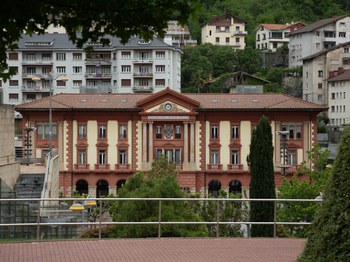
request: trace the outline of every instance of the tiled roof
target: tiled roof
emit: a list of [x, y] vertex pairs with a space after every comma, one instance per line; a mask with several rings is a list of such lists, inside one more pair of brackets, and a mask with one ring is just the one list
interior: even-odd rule
[[344, 15], [342, 16], [336, 16], [329, 18], [319, 20], [313, 23], [309, 24], [304, 27], [300, 29], [290, 33], [289, 35], [293, 35], [298, 34], [310, 32], [317, 30], [317, 29], [327, 25], [335, 22], [338, 21], [338, 20], [348, 16], [349, 15]]
[[[184, 96], [199, 102], [198, 111], [254, 111], [258, 110], [277, 111], [322, 111], [326, 109], [325, 107], [290, 96], [283, 94], [276, 93], [258, 94], [208, 94], [180, 94]], [[52, 110], [97, 110], [138, 111], [141, 109], [137, 106], [137, 102], [146, 98], [150, 98], [151, 94], [60, 94], [52, 96]], [[40, 111], [49, 109], [49, 96], [45, 98], [16, 106], [16, 110], [21, 111]]]
[[299, 60], [302, 60], [304, 61], [312, 59], [325, 54], [332, 51], [336, 50], [336, 49], [348, 46], [350, 46], [350, 41], [348, 42], [342, 43], [324, 50], [320, 51], [309, 56], [304, 57]]
[[339, 81], [350, 80], [350, 71], [348, 68], [346, 71], [345, 69], [343, 73], [342, 73], [327, 79], [327, 81], [331, 82], [334, 81]]
[[270, 30], [282, 30], [287, 28], [291, 26], [290, 24], [261, 24], [260, 26], [264, 27]]

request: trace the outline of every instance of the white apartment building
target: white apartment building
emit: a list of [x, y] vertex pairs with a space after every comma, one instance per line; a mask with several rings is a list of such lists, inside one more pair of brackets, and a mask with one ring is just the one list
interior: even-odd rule
[[[49, 95], [51, 85], [53, 94], [66, 93], [137, 93], [145, 92], [154, 93], [169, 87], [176, 91], [180, 92], [181, 78], [181, 49], [171, 46], [156, 38], [151, 41], [145, 41], [136, 37], [132, 38], [125, 45], [121, 44], [117, 38], [109, 37], [111, 44], [105, 47], [100, 43], [89, 43], [85, 44], [94, 48], [90, 53], [78, 48], [70, 42], [66, 34], [47, 34], [31, 36], [24, 35], [18, 43], [18, 49], [8, 52], [8, 65], [18, 72], [10, 80], [5, 82], [0, 79], [0, 88], [2, 88], [4, 104], [18, 104], [42, 98]], [[66, 75], [69, 81], [62, 81], [58, 76]], [[40, 77], [42, 81], [36, 81], [32, 79]]]
[[319, 20], [289, 34], [289, 66], [292, 67], [301, 66], [303, 58], [310, 56], [325, 49], [330, 48], [342, 43], [350, 41], [350, 15], [345, 15], [343, 16], [339, 16], [326, 19]]
[[192, 39], [192, 38], [191, 34], [187, 25], [183, 25], [179, 24], [177, 20], [170, 20], [172, 21], [168, 21], [166, 31], [164, 37], [164, 42], [165, 42], [171, 45], [180, 47], [189, 46], [196, 46], [197, 44], [197, 40]]
[[340, 127], [346, 124], [350, 124], [350, 69], [343, 70], [343, 68], [339, 68], [331, 72], [329, 78], [327, 79], [328, 91], [329, 89], [328, 104], [329, 108], [328, 112], [328, 116], [330, 120], [330, 125], [333, 127]]
[[310, 56], [306, 57], [302, 60], [303, 64], [303, 100], [323, 105], [328, 105], [329, 89], [326, 81], [329, 77], [329, 73], [340, 68], [346, 69], [350, 69], [350, 41], [333, 47], [314, 54]]
[[245, 41], [245, 36], [247, 35], [247, 31], [245, 30], [245, 26], [246, 22], [236, 17], [227, 14], [223, 16], [215, 16], [208, 22], [202, 26], [201, 36], [202, 44], [209, 43], [216, 45], [228, 46], [237, 49], [245, 49], [246, 44]]
[[256, 50], [269, 50], [275, 52], [277, 48], [289, 43], [289, 33], [302, 28], [304, 24], [300, 22], [295, 22], [297, 23], [291, 22], [293, 23], [281, 24], [261, 24], [257, 27], [255, 31], [256, 37]]

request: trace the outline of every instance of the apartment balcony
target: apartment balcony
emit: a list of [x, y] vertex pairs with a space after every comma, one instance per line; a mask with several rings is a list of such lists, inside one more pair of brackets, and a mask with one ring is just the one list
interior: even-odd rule
[[84, 173], [90, 172], [90, 165], [88, 164], [74, 164], [74, 170], [75, 172]]
[[151, 72], [146, 72], [148, 73], [144, 72], [134, 72], [133, 75], [135, 78], [151, 78], [153, 77], [153, 73]]
[[99, 66], [104, 65], [111, 65], [112, 61], [110, 60], [113, 60], [109, 57], [107, 58], [86, 58], [85, 60], [85, 64], [88, 65], [96, 65], [94, 66], [101, 65]]
[[100, 173], [109, 172], [110, 170], [110, 164], [95, 164], [95, 172], [102, 172]]
[[153, 92], [153, 86], [134, 86], [133, 89], [134, 92]]
[[22, 61], [22, 65], [51, 65], [53, 64], [53, 60], [51, 58], [50, 60], [44, 59], [23, 59]]
[[101, 79], [101, 78], [103, 79], [107, 79], [111, 78], [111, 73], [86, 73], [85, 76], [87, 78], [92, 79], [96, 78]]
[[115, 172], [131, 172], [130, 168], [130, 164], [115, 164]]
[[302, 166], [300, 165], [294, 164], [296, 165], [290, 165], [286, 167], [286, 173], [293, 174]]
[[153, 63], [153, 58], [151, 57], [146, 57], [148, 58], [142, 57], [134, 57], [133, 59], [133, 63], [148, 64]]
[[23, 93], [29, 92], [30, 93], [49, 93], [50, 91], [49, 87], [33, 86], [22, 86], [21, 90], [22, 90]]
[[247, 31], [234, 31], [233, 33], [232, 31], [232, 36], [243, 35], [247, 35], [248, 34]]
[[241, 164], [228, 164], [227, 166], [227, 170], [231, 172], [238, 171], [244, 170], [243, 169], [243, 165]]
[[222, 164], [207, 164], [207, 170], [210, 171], [217, 171], [219, 172], [220, 171], [221, 173], [222, 169]]

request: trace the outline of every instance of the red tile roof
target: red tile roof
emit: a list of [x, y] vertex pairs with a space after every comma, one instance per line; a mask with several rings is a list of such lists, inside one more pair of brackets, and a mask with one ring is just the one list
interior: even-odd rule
[[[254, 111], [258, 110], [277, 111], [322, 111], [327, 109], [326, 107], [313, 103], [302, 100], [298, 98], [278, 93], [256, 94], [219, 94], [208, 93], [204, 94], [181, 94], [186, 100], [186, 97], [199, 102], [198, 111]], [[136, 111], [142, 110], [138, 107], [137, 102], [153, 95], [157, 98], [157, 94], [60, 94], [52, 96], [52, 110], [92, 110], [96, 111], [101, 110]], [[21, 111], [40, 111], [49, 109], [49, 96], [45, 98], [16, 106], [16, 110]], [[171, 93], [167, 89], [161, 92], [168, 93], [171, 97]]]

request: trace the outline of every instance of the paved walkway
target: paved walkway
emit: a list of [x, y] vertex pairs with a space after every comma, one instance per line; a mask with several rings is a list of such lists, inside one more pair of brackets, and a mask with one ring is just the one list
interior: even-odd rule
[[248, 262], [294, 262], [301, 253], [305, 243], [305, 239], [289, 239], [281, 238], [273, 239], [251, 238], [247, 239], [237, 238], [151, 238], [149, 239], [125, 239], [103, 240], [58, 241], [44, 242], [10, 243], [4, 243], [0, 244], [0, 261], [13, 262], [54, 262], [58, 261], [87, 262], [93, 261], [104, 262], [114, 261], [151, 262], [171, 262], [176, 261], [191, 262], [198, 261], [202, 262], [223, 261]]

